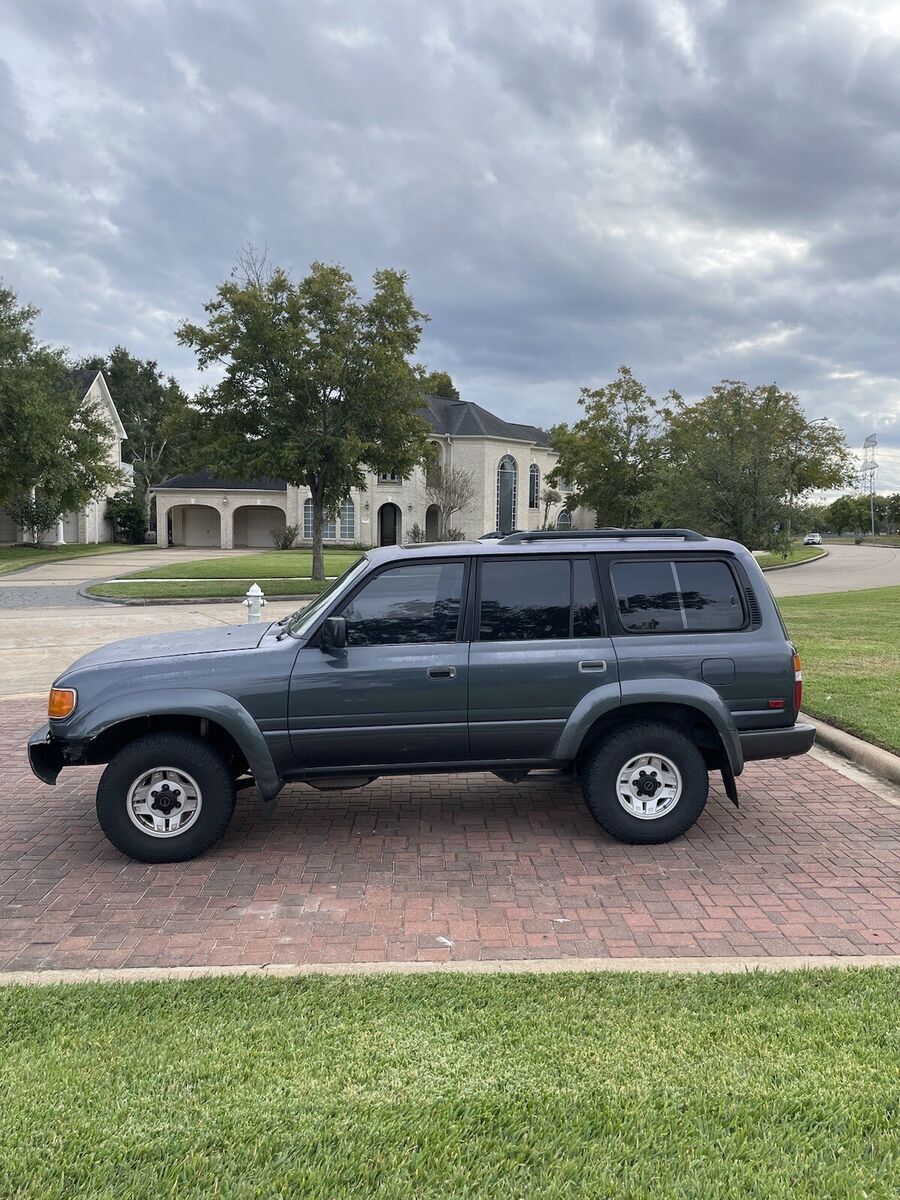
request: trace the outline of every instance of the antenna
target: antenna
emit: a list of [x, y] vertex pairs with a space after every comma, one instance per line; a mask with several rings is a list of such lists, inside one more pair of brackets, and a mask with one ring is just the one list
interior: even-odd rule
[[878, 468], [878, 464], [875, 458], [875, 451], [877, 444], [877, 434], [872, 434], [865, 438], [863, 445], [863, 459], [859, 474], [859, 491], [862, 496], [869, 495], [871, 533], [873, 546], [876, 542], [874, 509], [875, 479]]

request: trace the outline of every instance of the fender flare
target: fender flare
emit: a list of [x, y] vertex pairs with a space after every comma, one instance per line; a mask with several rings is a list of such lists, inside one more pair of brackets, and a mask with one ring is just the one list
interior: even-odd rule
[[636, 680], [621, 683], [621, 696], [613, 700], [610, 687], [598, 689], [585, 695], [572, 712], [560, 736], [555, 757], [569, 762], [577, 756], [586, 735], [597, 719], [611, 711], [626, 711], [629, 706], [641, 704], [674, 704], [695, 709], [709, 720], [718, 735], [732, 773], [737, 776], [743, 772], [744, 761], [739, 735], [732, 716], [717, 692], [708, 685], [694, 680], [666, 678]]
[[105, 702], [83, 714], [78, 714], [54, 735], [68, 741], [91, 741], [122, 722], [146, 716], [194, 716], [208, 719], [225, 729], [238, 745], [246, 758], [264, 805], [274, 800], [283, 785], [262, 732], [247, 710], [234, 697], [213, 690], [173, 688], [146, 692]]

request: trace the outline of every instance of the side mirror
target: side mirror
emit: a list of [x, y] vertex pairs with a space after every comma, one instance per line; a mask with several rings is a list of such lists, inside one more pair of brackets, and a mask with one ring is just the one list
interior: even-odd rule
[[330, 617], [325, 619], [320, 630], [320, 647], [323, 652], [342, 649], [347, 645], [347, 627], [346, 620], [342, 617]]

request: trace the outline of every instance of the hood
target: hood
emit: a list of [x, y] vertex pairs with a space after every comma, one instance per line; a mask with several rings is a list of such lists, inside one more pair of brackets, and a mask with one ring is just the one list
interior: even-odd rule
[[245, 624], [178, 633], [168, 633], [137, 637], [116, 641], [92, 651], [78, 659], [67, 669], [66, 674], [83, 668], [117, 663], [191, 655], [253, 649], [259, 645], [271, 626], [267, 623]]

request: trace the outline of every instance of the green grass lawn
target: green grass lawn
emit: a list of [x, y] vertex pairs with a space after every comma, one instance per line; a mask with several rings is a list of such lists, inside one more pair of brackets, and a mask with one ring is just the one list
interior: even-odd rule
[[[900, 547], [900, 534], [877, 534], [876, 539], [876, 544], [895, 548]], [[855, 535], [822, 535], [826, 545], [831, 543], [842, 544], [855, 544]], [[871, 545], [872, 541], [870, 534], [862, 534], [862, 544]]]
[[[144, 570], [133, 577], [139, 579], [165, 578], [214, 579], [243, 579], [249, 577], [298, 579], [311, 576], [313, 555], [309, 549], [286, 551], [270, 551], [223, 558], [201, 559], [176, 565], [162, 566]], [[326, 575], [337, 576], [359, 559], [361, 551], [325, 550]]]
[[[129, 582], [97, 584], [89, 589], [90, 594], [116, 598], [153, 599], [195, 599], [244, 596], [251, 584], [257, 582], [266, 594], [292, 597], [314, 595], [329, 584], [311, 581], [312, 555], [309, 550], [263, 552], [226, 558], [200, 559], [181, 564], [151, 568], [123, 577]], [[360, 551], [325, 551], [325, 570], [329, 577], [339, 575], [360, 558]]]
[[794, 563], [798, 563], [821, 557], [825, 552], [822, 547], [814, 546], [804, 546], [800, 544], [794, 544], [787, 556], [776, 552], [766, 552], [756, 556], [759, 565], [764, 568], [789, 565]]
[[248, 589], [254, 582], [259, 584], [265, 595], [291, 597], [315, 595], [330, 584], [330, 579], [322, 582], [305, 579], [295, 579], [254, 577], [244, 579], [204, 580], [197, 582], [179, 581], [167, 582], [150, 580], [142, 583], [106, 583], [94, 585], [87, 589], [89, 594], [102, 597], [142, 599], [197, 599], [227, 597], [244, 598]]
[[473, 976], [208, 980], [146, 984], [7, 988], [0, 992], [0, 1194], [6, 1200], [186, 1197], [410, 1200], [642, 1198], [809, 1200], [831, 1197], [896, 1198], [900, 1168], [897, 1004], [900, 970], [868, 970], [680, 977], [635, 975]]
[[778, 603], [802, 658], [804, 671], [804, 708], [811, 714], [899, 753], [900, 749], [900, 586], [832, 594], [783, 598]]
[[31, 566], [49, 562], [59, 562], [92, 554], [111, 554], [144, 550], [151, 551], [158, 549], [155, 545], [140, 545], [102, 543], [98, 544], [72, 544], [62, 548], [50, 547], [36, 549], [26, 546], [0, 546], [0, 575]]

